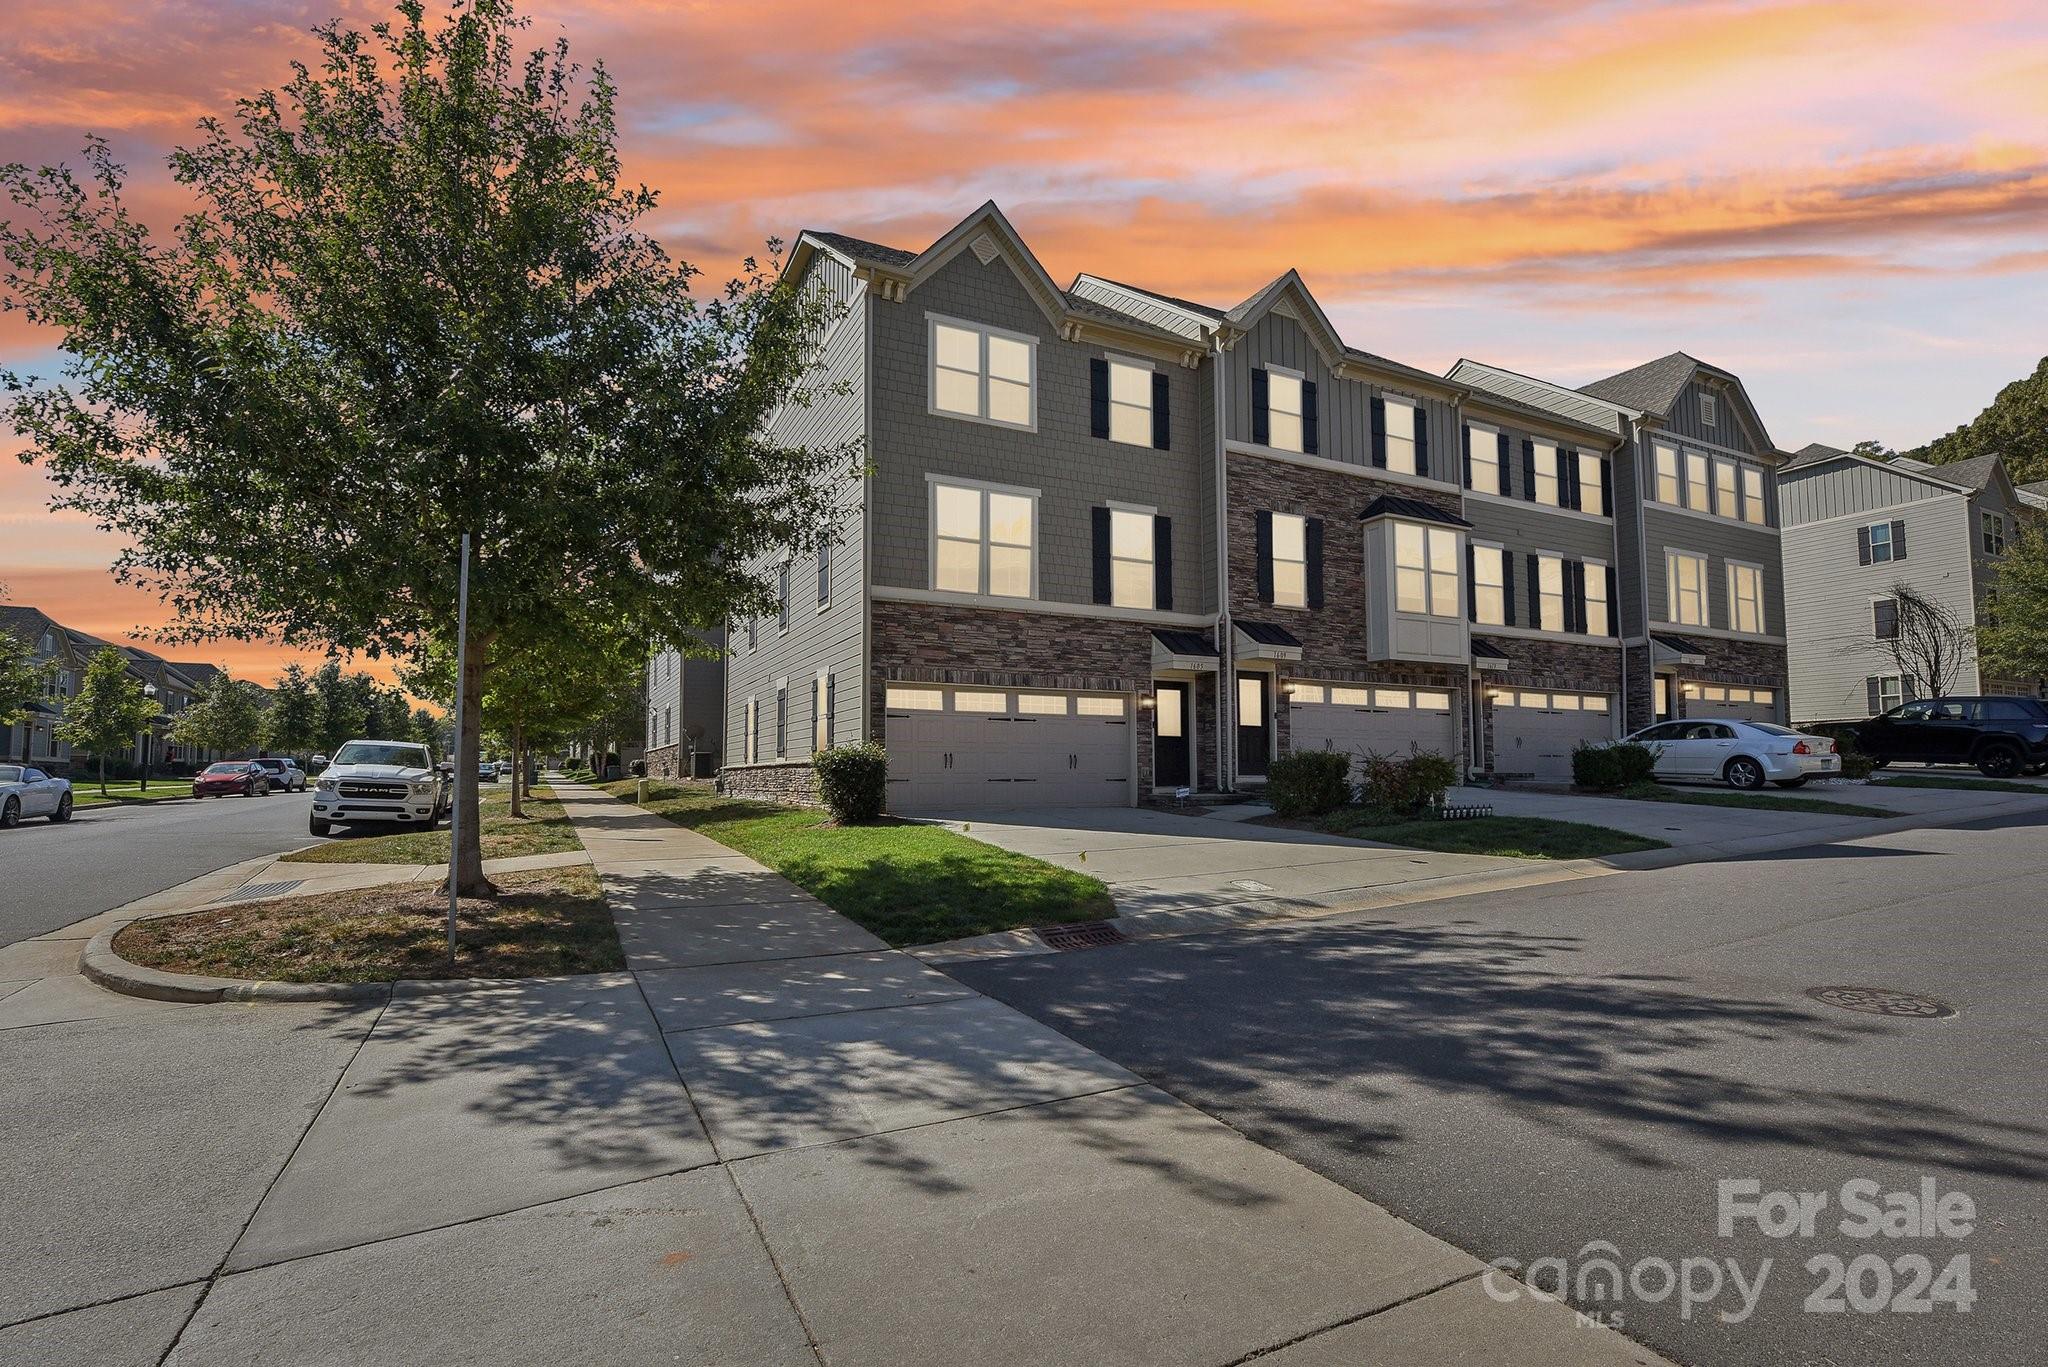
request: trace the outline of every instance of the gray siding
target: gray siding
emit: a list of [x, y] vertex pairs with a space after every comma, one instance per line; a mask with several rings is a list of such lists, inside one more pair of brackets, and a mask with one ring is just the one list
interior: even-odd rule
[[1789, 527], [1854, 514], [1871, 514], [1873, 522], [1879, 510], [1928, 500], [1949, 498], [1955, 495], [1918, 478], [1860, 462], [1839, 462], [1781, 472], [1779, 479], [1782, 525]]
[[1740, 413], [1741, 402], [1731, 390], [1718, 391], [1716, 423], [1710, 428], [1701, 421], [1700, 395], [1709, 390], [1696, 380], [1687, 384], [1674, 405], [1665, 429], [1682, 437], [1753, 455], [1765, 454]]
[[1498, 542], [1517, 552], [1553, 551], [1575, 559], [1590, 558], [1614, 565], [1617, 559], [1613, 526], [1609, 522], [1557, 515], [1533, 504], [1506, 505], [1487, 500], [1472, 499], [1465, 501], [1463, 515], [1473, 524], [1472, 539], [1484, 542]]
[[1646, 439], [1619, 454], [1612, 463], [1612, 474], [1615, 480], [1615, 535], [1619, 562], [1618, 585], [1623, 638], [1640, 637], [1647, 629], [1643, 540], [1640, 500], [1649, 453]]
[[[1799, 721], [1853, 718], [1867, 715], [1866, 677], [1896, 673], [1895, 663], [1875, 642], [1871, 599], [1887, 596], [1900, 582], [1952, 610], [1965, 625], [1974, 622], [1972, 578], [1964, 545], [1974, 534], [1974, 515], [1963, 496], [1950, 493], [1885, 515], [1905, 522], [1907, 555], [1903, 561], [1867, 566], [1858, 564], [1856, 532], [1861, 520], [1845, 520], [1788, 528], [1784, 535], [1784, 569], [1789, 586], [1787, 631], [1792, 719]], [[1979, 688], [1973, 664], [1953, 687], [1961, 693]]]
[[[862, 735], [865, 523], [861, 480], [855, 475], [841, 491], [827, 605], [818, 605], [816, 555], [798, 556], [791, 562], [790, 625], [785, 633], [772, 615], [757, 624], [758, 649], [748, 651], [745, 621], [736, 624], [729, 643], [725, 676], [723, 764], [745, 763], [744, 706], [750, 694], [760, 705], [760, 760], [773, 761], [775, 680], [787, 677], [789, 690], [786, 756], [808, 756], [814, 731], [812, 683], [821, 668], [837, 676], [832, 736], [836, 744], [857, 741]], [[809, 408], [791, 408], [778, 415], [771, 434], [778, 443], [795, 446], [831, 446], [859, 439], [864, 431], [868, 332], [871, 301], [836, 261], [821, 253], [815, 260], [816, 281], [843, 293], [848, 311], [827, 338], [819, 384], [821, 391], [845, 382], [846, 394], [823, 393]], [[773, 584], [780, 556], [756, 562], [753, 571]]]
[[1228, 441], [1245, 444], [1252, 442], [1251, 374], [1254, 369], [1272, 366], [1298, 371], [1318, 386], [1319, 457], [1371, 469], [1371, 398], [1381, 393], [1419, 403], [1427, 423], [1431, 476], [1455, 485], [1461, 480], [1457, 412], [1450, 402], [1390, 383], [1384, 386], [1334, 378], [1300, 323], [1285, 314], [1267, 313], [1223, 358], [1228, 388]]
[[[723, 707], [724, 658], [720, 657], [685, 656], [675, 650], [662, 650], [651, 658], [647, 678], [649, 724], [646, 745], [649, 749], [673, 743], [686, 755], [689, 749], [688, 728], [695, 723], [704, 729], [697, 745], [698, 754], [711, 754], [714, 764], [719, 762], [725, 730]], [[714, 646], [722, 645], [723, 633], [715, 633], [708, 642]]]
[[[1151, 362], [1168, 380], [1170, 450], [1157, 450], [1093, 438], [1089, 426], [1089, 360], [1116, 352], [1095, 344], [1066, 343], [1001, 256], [984, 266], [971, 251], [962, 251], [910, 294], [906, 302], [874, 304], [875, 342], [873, 482], [875, 583], [896, 587], [929, 588], [929, 474], [1039, 490], [1039, 595], [1047, 601], [1092, 604], [1092, 509], [1109, 501], [1150, 506], [1173, 521], [1175, 612], [1214, 611], [1212, 464], [1205, 448], [1200, 373], [1167, 361]], [[977, 322], [1037, 338], [1036, 433], [928, 412], [928, 314]]]
[[1647, 557], [1645, 568], [1651, 620], [1669, 622], [1665, 557], [1667, 549], [1678, 549], [1708, 556], [1709, 628], [1731, 630], [1726, 563], [1734, 560], [1762, 566], [1766, 598], [1766, 634], [1781, 635], [1785, 632], [1783, 573], [1779, 536], [1741, 523], [1673, 514], [1652, 506], [1644, 510]]

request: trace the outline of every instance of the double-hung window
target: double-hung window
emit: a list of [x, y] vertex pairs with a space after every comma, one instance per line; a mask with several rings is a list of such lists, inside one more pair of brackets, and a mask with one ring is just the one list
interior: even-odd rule
[[1762, 568], [1731, 561], [1728, 566], [1730, 612], [1729, 623], [1731, 629], [1741, 633], [1760, 634], [1766, 630], [1764, 607], [1764, 582]]
[[1897, 639], [1899, 632], [1899, 607], [1896, 599], [1888, 597], [1872, 600], [1873, 639], [1877, 641], [1889, 641]]
[[1603, 563], [1589, 560], [1584, 562], [1584, 607], [1582, 628], [1587, 635], [1604, 637], [1612, 634], [1608, 591], [1607, 566]]
[[822, 608], [829, 603], [834, 542], [829, 532], [819, 543], [817, 551], [817, 582], [816, 586], [817, 604]]
[[778, 578], [778, 632], [787, 632], [790, 624], [790, 588], [791, 568], [788, 561], [784, 561], [779, 567]]
[[1561, 632], [1565, 630], [1566, 610], [1566, 586], [1565, 563], [1561, 557], [1553, 554], [1537, 554], [1537, 595], [1538, 619], [1535, 625], [1544, 631]]
[[1680, 475], [1679, 453], [1675, 447], [1659, 444], [1654, 449], [1656, 501], [1673, 506], [1682, 506], [1683, 496]]
[[1902, 705], [1904, 701], [1903, 676], [1881, 676], [1876, 679], [1876, 693], [1879, 713], [1887, 712]]
[[1578, 488], [1578, 505], [1582, 510], [1594, 513], [1602, 513], [1607, 505], [1604, 488], [1605, 466], [1602, 458], [1596, 454], [1582, 451], [1577, 454]]
[[1881, 522], [1867, 527], [1867, 533], [1870, 551], [1870, 563], [1877, 564], [1888, 563], [1895, 559], [1895, 546], [1892, 535], [1892, 526], [1890, 522]]
[[1155, 543], [1155, 515], [1149, 510], [1114, 508], [1110, 508], [1111, 604], [1117, 607], [1151, 609], [1156, 606]]
[[1493, 430], [1468, 425], [1466, 437], [1470, 454], [1470, 488], [1476, 492], [1497, 495], [1503, 494], [1499, 434]]
[[1274, 513], [1271, 517], [1272, 532], [1273, 600], [1276, 605], [1290, 607], [1305, 607], [1307, 603], [1306, 519], [1302, 515]]
[[1758, 525], [1764, 525], [1768, 522], [1763, 471], [1757, 466], [1744, 465], [1741, 471], [1743, 491], [1743, 520]]
[[934, 316], [930, 317], [930, 404], [933, 412], [1022, 428], [1035, 427], [1035, 383], [1036, 339], [974, 324]]
[[1109, 435], [1111, 440], [1150, 448], [1154, 445], [1153, 404], [1154, 371], [1149, 367], [1112, 357], [1108, 361], [1109, 387]]
[[1443, 527], [1426, 527], [1415, 523], [1397, 522], [1394, 527], [1396, 582], [1396, 607], [1399, 612], [1440, 617], [1457, 617], [1459, 609], [1458, 586], [1460, 577], [1458, 536]]
[[1707, 627], [1707, 557], [1691, 553], [1667, 549], [1666, 568], [1668, 607], [1671, 622], [1676, 625]]
[[1733, 519], [1741, 516], [1737, 466], [1733, 460], [1717, 459], [1714, 463], [1715, 495], [1714, 511], [1721, 516]]
[[1703, 453], [1688, 451], [1686, 455], [1686, 491], [1685, 506], [1694, 510], [1704, 512], [1712, 512], [1712, 502], [1709, 476], [1710, 458]]
[[1416, 432], [1420, 414], [1416, 405], [1388, 397], [1383, 402], [1386, 466], [1389, 471], [1413, 475], [1417, 473], [1417, 449]]
[[1303, 377], [1277, 369], [1269, 369], [1267, 382], [1268, 440], [1271, 447], [1292, 452], [1304, 451], [1303, 394]]
[[1560, 454], [1555, 444], [1536, 440], [1533, 445], [1533, 478], [1532, 494], [1534, 501], [1553, 507], [1560, 506]]
[[1480, 624], [1497, 626], [1506, 624], [1505, 552], [1501, 547], [1475, 544], [1472, 549], [1473, 582], [1472, 587], [1474, 620]]
[[995, 489], [936, 481], [931, 481], [932, 550], [932, 586], [938, 590], [1027, 599], [1035, 595], [1036, 491]]
[[2002, 555], [2006, 548], [2006, 530], [2005, 519], [2002, 514], [1986, 511], [1980, 514], [1982, 548], [1985, 555], [1991, 556]]

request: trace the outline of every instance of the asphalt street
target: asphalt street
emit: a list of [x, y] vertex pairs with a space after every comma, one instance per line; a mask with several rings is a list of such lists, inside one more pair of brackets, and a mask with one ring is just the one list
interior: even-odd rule
[[[1513, 1259], [1540, 1287], [1556, 1286], [1562, 1258], [1568, 1298], [1679, 1362], [1705, 1364], [2035, 1363], [2048, 1331], [2048, 948], [2042, 935], [2048, 816], [2036, 816], [1354, 915], [1308, 928], [1243, 932], [948, 967], [955, 976], [1024, 1010], [1238, 1128], [1485, 1259]], [[1898, 1237], [1868, 1232], [1842, 1185], [1869, 1179], [1880, 1207], [1892, 1193], [1959, 1192], [1971, 1202]], [[1770, 1235], [1746, 1212], [1721, 1226], [1720, 1182], [1754, 1182], [1757, 1193], [1821, 1193], [1808, 1233], [1795, 1221]], [[1899, 989], [1954, 1007], [1945, 1019], [1849, 1012], [1808, 995], [1827, 986]], [[1617, 1299], [1602, 1299], [1605, 1258], [1636, 1277]], [[1957, 1255], [1967, 1255], [1968, 1311], [1958, 1301]]]
[[276, 793], [256, 800], [240, 797], [78, 808], [67, 825], [32, 819], [0, 834], [0, 946], [38, 935], [243, 860], [318, 841], [307, 832], [311, 795]]

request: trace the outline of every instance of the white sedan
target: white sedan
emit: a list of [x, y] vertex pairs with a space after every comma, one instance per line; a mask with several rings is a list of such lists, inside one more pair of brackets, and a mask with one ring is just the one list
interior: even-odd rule
[[64, 822], [70, 819], [73, 806], [72, 788], [68, 779], [50, 776], [38, 768], [0, 763], [0, 828], [13, 828], [24, 818], [42, 816], [54, 822]]
[[1661, 780], [1724, 781], [1739, 789], [1758, 790], [1770, 782], [1786, 788], [1799, 787], [1811, 778], [1837, 775], [1841, 766], [1834, 741], [1828, 737], [1804, 734], [1772, 723], [1730, 720], [1683, 720], [1655, 724], [1624, 739], [1656, 750], [1655, 777]]

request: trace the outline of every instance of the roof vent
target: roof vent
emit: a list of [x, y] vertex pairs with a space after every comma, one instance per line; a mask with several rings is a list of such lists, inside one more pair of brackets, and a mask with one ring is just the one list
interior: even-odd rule
[[999, 254], [999, 248], [990, 235], [984, 233], [975, 237], [970, 244], [971, 249], [983, 265], [989, 265]]
[[1707, 428], [1714, 428], [1717, 424], [1717, 400], [1714, 394], [1704, 391], [1700, 396], [1700, 417], [1702, 425]]

